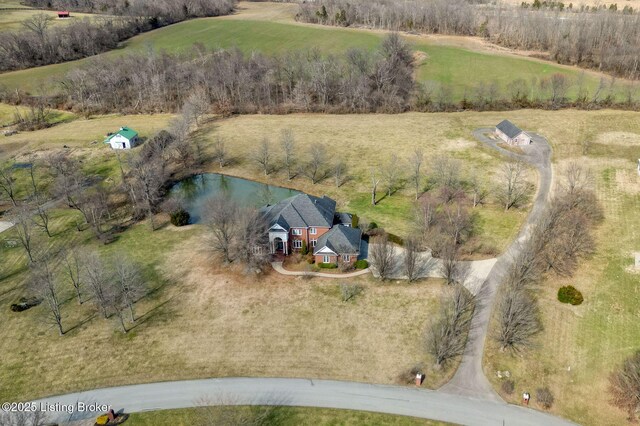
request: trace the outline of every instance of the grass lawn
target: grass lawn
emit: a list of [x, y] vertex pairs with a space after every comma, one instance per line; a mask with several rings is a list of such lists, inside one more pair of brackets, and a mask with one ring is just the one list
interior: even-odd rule
[[[269, 416], [269, 424], [275, 426], [301, 426], [305, 425], [312, 426], [339, 426], [373, 425], [406, 426], [427, 426], [444, 425], [445, 423], [435, 421], [402, 416], [398, 416], [368, 412], [317, 408], [287, 407], [275, 407]], [[205, 424], [205, 420], [212, 414], [217, 415], [220, 411], [213, 407], [209, 408], [182, 409], [139, 413], [131, 415], [127, 421], [127, 426], [154, 426], [158, 425], [189, 426], [201, 424]], [[241, 412], [247, 412], [253, 408], [240, 406], [224, 408], [226, 413], [230, 410], [237, 410]]]
[[[517, 402], [521, 393], [526, 390], [534, 394], [536, 388], [546, 385], [553, 391], [556, 400], [552, 411], [585, 425], [626, 424], [626, 414], [608, 403], [608, 375], [627, 357], [640, 348], [640, 326], [637, 319], [640, 302], [640, 274], [630, 272], [629, 267], [633, 262], [632, 252], [640, 250], [640, 180], [635, 170], [632, 158], [626, 157], [626, 149], [621, 149], [618, 154], [604, 157], [599, 154], [578, 158], [595, 172], [597, 195], [605, 210], [605, 221], [596, 231], [597, 251], [592, 258], [584, 261], [573, 278], [565, 278], [552, 276], [545, 280], [539, 293], [544, 330], [537, 340], [537, 346], [531, 350], [516, 356], [499, 352], [492, 342], [488, 348], [485, 371], [498, 390], [501, 383], [494, 372], [509, 370], [516, 383], [516, 393], [512, 396], [502, 395], [512, 402]], [[556, 300], [559, 287], [571, 284], [583, 293], [585, 301], [581, 306], [564, 305]], [[615, 149], [614, 141], [632, 143], [631, 133], [618, 134], [615, 140], [605, 134], [595, 134], [598, 140], [609, 140], [609, 148]], [[636, 153], [640, 146], [640, 133], [635, 133]], [[561, 168], [568, 160], [562, 160], [556, 167]]]
[[[370, 184], [370, 168], [384, 166], [395, 152], [405, 179], [409, 178], [408, 157], [415, 147], [420, 146], [425, 152], [423, 171], [428, 174], [441, 155], [461, 159], [463, 177], [467, 178], [475, 171], [491, 188], [494, 184], [494, 176], [502, 160], [497, 154], [482, 148], [473, 139], [470, 134], [473, 127], [466, 125], [465, 120], [469, 117], [478, 115], [409, 113], [398, 115], [341, 115], [295, 114], [283, 116], [258, 115], [237, 117], [216, 121], [203, 130], [201, 137], [209, 143], [219, 136], [226, 140], [228, 148], [237, 161], [231, 166], [225, 167], [222, 172], [268, 183], [291, 187], [319, 196], [325, 194], [335, 197], [339, 204], [338, 208], [359, 215], [362, 221], [373, 222], [393, 233], [404, 237], [411, 232], [415, 213], [415, 195], [411, 186], [405, 181], [402, 189], [388, 197], [384, 180], [380, 183], [377, 196], [378, 203], [375, 207], [371, 205]], [[308, 178], [300, 176], [287, 182], [285, 170], [279, 170], [266, 177], [251, 161], [251, 153], [265, 136], [270, 138], [276, 164], [280, 161], [279, 139], [282, 129], [293, 130], [298, 146], [300, 162], [306, 161], [306, 147], [319, 143], [324, 145], [332, 163], [339, 158], [348, 165], [349, 180], [341, 187], [337, 189], [332, 176], [313, 186]], [[500, 208], [491, 204], [475, 209], [480, 217], [478, 230], [480, 237], [489, 236], [490, 242], [502, 250], [518, 229], [525, 215], [518, 212], [504, 213]], [[211, 166], [211, 171], [221, 171], [216, 167]]]
[[[165, 128], [172, 117], [170, 114], [138, 115], [121, 116], [116, 114], [88, 119], [80, 119], [62, 123], [50, 128], [31, 132], [24, 132], [8, 137], [0, 134], [0, 161], [5, 160], [12, 156], [50, 149], [62, 149], [64, 145], [74, 149], [90, 149], [92, 153], [99, 152], [101, 156], [112, 153], [103, 146], [103, 141], [107, 132], [114, 132], [123, 126], [129, 126], [138, 131], [141, 137], [148, 137]], [[11, 107], [0, 104], [0, 121], [5, 108], [9, 111]], [[67, 114], [67, 120], [73, 118]], [[97, 141], [96, 145], [91, 143]]]
[[[11, 125], [14, 121], [16, 111], [23, 115], [29, 113], [29, 108], [20, 106], [16, 106], [0, 103], [0, 128], [6, 126]], [[52, 110], [49, 115], [48, 123], [55, 124], [60, 124], [58, 123], [69, 121], [75, 118], [75, 115], [66, 111], [56, 110]]]
[[[15, 400], [104, 386], [165, 380], [229, 376], [253, 376], [316, 377], [379, 383], [397, 383], [399, 375], [418, 363], [432, 365], [423, 350], [421, 337], [427, 320], [437, 308], [443, 284], [436, 279], [409, 286], [405, 283], [383, 285], [369, 277], [352, 280], [366, 289], [354, 302], [342, 303], [338, 281], [291, 279], [273, 273], [263, 278], [242, 275], [212, 259], [207, 248], [204, 228], [197, 226], [178, 229], [169, 226], [154, 232], [143, 222], [120, 234], [117, 242], [101, 247], [88, 231], [78, 232], [74, 227], [79, 214], [61, 209], [53, 221], [54, 238], [38, 237], [36, 245], [54, 250], [64, 245], [96, 249], [107, 256], [123, 252], [141, 263], [152, 292], [137, 305], [138, 324], [126, 336], [119, 332], [115, 320], [104, 320], [96, 314], [89, 301], [78, 307], [68, 285], [62, 312], [66, 335], [60, 338], [49, 324], [42, 323], [44, 307], [40, 306], [21, 313], [11, 312], [7, 306], [26, 294], [27, 275], [23, 249], [15, 246], [12, 230], [0, 235], [0, 320], [4, 326], [0, 330], [5, 349], [0, 367], [0, 400]], [[438, 385], [439, 376], [429, 374], [426, 386]]]
[[[22, 22], [37, 14], [44, 14], [51, 17], [50, 27], [53, 27], [67, 25], [75, 21], [87, 18], [93, 19], [97, 15], [82, 13], [71, 12], [71, 18], [63, 19], [59, 19], [56, 11], [52, 11], [26, 8], [25, 6], [7, 3], [8, 2], [0, 2], [0, 32], [4, 31], [19, 30], [24, 29]], [[19, 10], [1, 10], [4, 8], [22, 8]]]
[[[245, 52], [259, 51], [269, 54], [316, 48], [325, 53], [339, 53], [351, 48], [371, 49], [379, 45], [385, 32], [312, 25], [304, 25], [294, 22], [295, 6], [264, 3], [257, 4], [241, 3], [239, 11], [236, 15], [217, 18], [202, 18], [176, 24], [137, 36], [124, 43], [122, 48], [102, 55], [114, 56], [133, 51], [144, 52], [151, 47], [158, 50], [181, 51], [191, 48], [196, 42], [211, 48], [238, 48]], [[446, 45], [423, 37], [408, 36], [415, 50], [425, 53], [427, 58], [418, 66], [417, 77], [419, 81], [433, 81], [451, 84], [457, 99], [468, 93], [479, 82], [490, 82], [496, 80], [503, 87], [517, 77], [529, 81], [560, 72], [575, 80], [580, 72], [574, 68], [565, 67], [517, 56], [475, 51], [457, 46]], [[54, 83], [64, 77], [66, 72], [91, 58], [82, 60], [1, 74], [0, 85], [28, 90], [32, 90], [42, 82]], [[594, 73], [586, 73], [585, 80], [587, 87], [594, 89], [600, 80]]]

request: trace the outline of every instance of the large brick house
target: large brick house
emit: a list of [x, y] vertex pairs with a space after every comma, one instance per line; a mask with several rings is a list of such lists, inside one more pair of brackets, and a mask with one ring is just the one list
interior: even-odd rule
[[531, 144], [532, 140], [531, 136], [519, 128], [508, 120], [504, 120], [498, 124], [495, 129], [496, 136], [497, 136], [505, 142], [510, 145], [526, 145]]
[[352, 263], [356, 260], [360, 252], [361, 230], [352, 227], [352, 216], [345, 213], [336, 212], [336, 202], [330, 198], [325, 196], [321, 198], [305, 194], [300, 194], [281, 201], [274, 205], [268, 205], [262, 208], [269, 222], [269, 240], [271, 253], [287, 255], [302, 250], [304, 244], [313, 253], [318, 263], [341, 263], [345, 261]]

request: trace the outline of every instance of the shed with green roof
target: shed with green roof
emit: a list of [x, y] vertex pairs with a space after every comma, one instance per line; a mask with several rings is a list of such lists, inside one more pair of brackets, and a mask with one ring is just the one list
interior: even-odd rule
[[122, 126], [118, 132], [114, 133], [108, 134], [104, 142], [106, 144], [110, 144], [112, 149], [130, 149], [134, 147], [138, 143], [139, 139], [138, 133], [134, 130], [128, 127]]

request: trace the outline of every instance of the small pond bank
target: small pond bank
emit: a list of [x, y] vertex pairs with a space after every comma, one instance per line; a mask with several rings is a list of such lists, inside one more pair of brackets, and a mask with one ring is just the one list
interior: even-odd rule
[[302, 193], [299, 191], [240, 178], [214, 173], [203, 173], [188, 177], [174, 184], [167, 194], [181, 200], [185, 209], [189, 212], [191, 218], [190, 223], [199, 223], [202, 219], [207, 202], [221, 194], [226, 194], [241, 205], [258, 208], [268, 204], [273, 204], [287, 198]]

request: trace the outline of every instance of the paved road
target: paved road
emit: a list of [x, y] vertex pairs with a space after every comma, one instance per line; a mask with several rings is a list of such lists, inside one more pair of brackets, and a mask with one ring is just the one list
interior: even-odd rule
[[13, 223], [6, 221], [0, 221], [0, 233], [4, 232], [6, 230], [10, 229], [13, 225]]
[[[231, 405], [282, 405], [360, 410], [427, 418], [459, 424], [489, 426], [517, 425], [524, 426], [568, 426], [574, 423], [535, 410], [503, 403], [450, 395], [435, 391], [406, 387], [320, 380], [263, 378], [224, 378], [187, 381], [167, 382], [108, 388], [54, 397], [36, 401], [42, 403], [77, 406], [78, 402], [111, 405], [115, 411], [134, 412], [220, 404]], [[89, 412], [79, 413], [72, 414], [60, 413], [51, 416], [51, 420], [62, 422], [94, 417], [96, 413]]]
[[539, 174], [539, 180], [538, 191], [532, 209], [515, 241], [511, 245], [504, 254], [500, 256], [487, 277], [478, 294], [478, 304], [473, 318], [468, 340], [461, 364], [451, 381], [444, 385], [440, 390], [448, 393], [496, 401], [502, 400], [493, 389], [483, 372], [482, 367], [483, 354], [492, 308], [494, 304], [497, 289], [502, 281], [504, 275], [512, 260], [520, 252], [522, 245], [529, 239], [531, 227], [540, 218], [547, 206], [553, 176], [553, 172], [550, 160], [551, 149], [546, 139], [539, 135], [530, 133], [533, 139], [532, 145], [524, 147], [525, 155], [519, 155], [498, 146], [495, 140], [486, 136], [494, 129], [479, 129], [474, 132], [474, 137], [492, 148], [513, 159], [523, 161], [535, 167]]
[[[472, 293], [477, 295], [490, 272], [497, 261], [497, 258], [472, 261], [459, 261], [460, 266], [456, 281], [460, 282]], [[421, 260], [419, 263], [419, 270], [415, 272], [418, 278], [444, 278], [442, 259], [436, 258], [432, 256], [432, 252], [429, 250], [419, 254]], [[389, 278], [395, 280], [403, 280], [408, 279], [404, 270], [404, 258], [406, 254], [405, 250], [401, 247], [395, 247], [397, 261], [389, 274]], [[374, 261], [370, 258], [372, 274], [376, 277], [380, 277]]]

